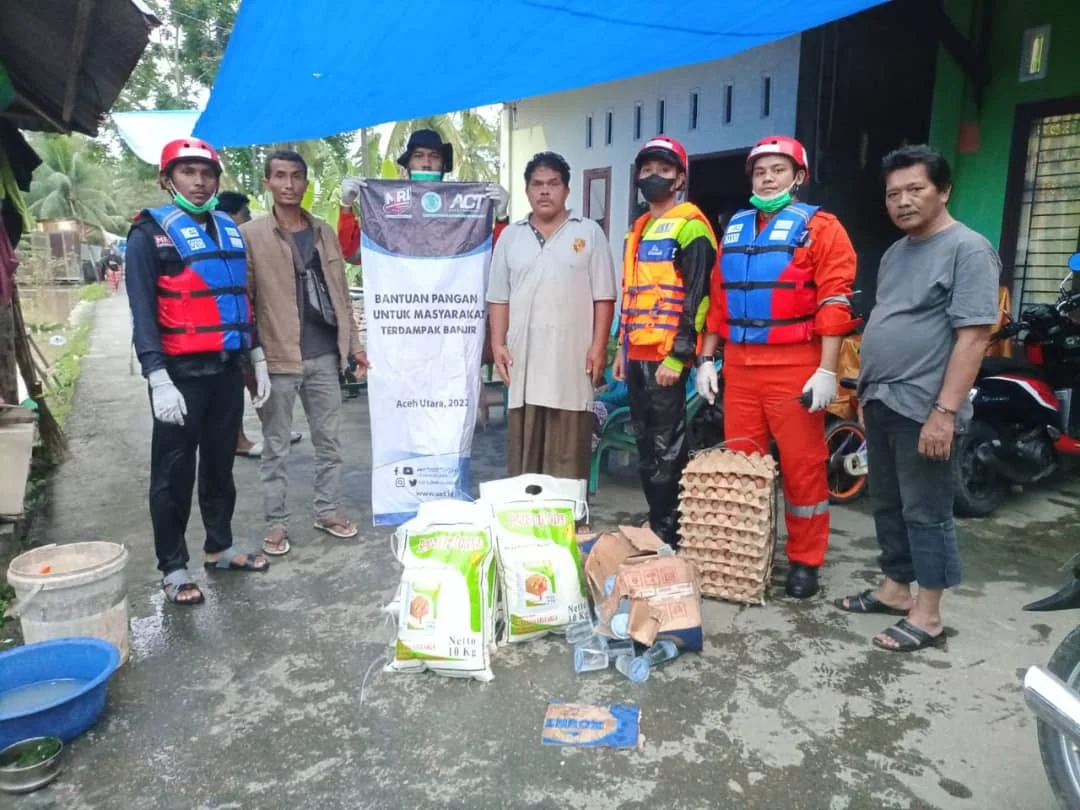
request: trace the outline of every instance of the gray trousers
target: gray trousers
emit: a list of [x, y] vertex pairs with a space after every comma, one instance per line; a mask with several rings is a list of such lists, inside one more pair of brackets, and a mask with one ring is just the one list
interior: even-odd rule
[[294, 405], [298, 393], [308, 421], [315, 453], [314, 496], [314, 512], [317, 520], [336, 513], [342, 462], [340, 438], [340, 415], [342, 400], [339, 378], [339, 363], [336, 353], [303, 360], [303, 372], [299, 374], [271, 374], [271, 395], [260, 411], [264, 443], [260, 466], [260, 473], [265, 495], [265, 516], [268, 527], [288, 526], [289, 516], [287, 497], [288, 482], [287, 461], [290, 450]]
[[918, 443], [922, 425], [893, 411], [881, 402], [871, 401], [864, 405], [864, 412], [870, 473], [868, 478], [878, 543], [881, 550], [879, 561], [883, 573], [893, 581], [908, 584], [916, 581], [923, 588], [940, 590], [959, 585], [962, 575], [953, 512], [952, 461], [932, 461], [918, 454]]

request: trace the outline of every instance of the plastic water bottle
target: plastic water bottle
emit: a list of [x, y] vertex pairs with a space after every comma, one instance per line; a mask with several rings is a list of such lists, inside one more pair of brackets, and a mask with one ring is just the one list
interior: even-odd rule
[[629, 638], [630, 602], [628, 598], [624, 597], [620, 602], [617, 610], [610, 620], [609, 625], [612, 633], [616, 638], [623, 639]]
[[633, 682], [644, 682], [649, 678], [652, 669], [658, 665], [677, 657], [679, 653], [677, 646], [669, 640], [660, 640], [639, 657], [621, 656], [615, 660], [615, 668]]
[[610, 659], [617, 660], [619, 657], [626, 656], [634, 657], [635, 653], [635, 642], [631, 639], [623, 640], [608, 640], [606, 645], [608, 653]]
[[605, 579], [604, 588], [604, 592], [605, 596], [610, 596], [614, 592], [616, 581], [616, 575], [610, 575]]
[[576, 646], [590, 638], [594, 633], [594, 626], [589, 622], [580, 622], [567, 627], [565, 636], [568, 643], [572, 646]]
[[584, 646], [580, 646], [574, 648], [574, 668], [576, 673], [580, 673], [603, 670], [608, 668], [610, 659], [606, 649], [598, 650], [590, 649]]

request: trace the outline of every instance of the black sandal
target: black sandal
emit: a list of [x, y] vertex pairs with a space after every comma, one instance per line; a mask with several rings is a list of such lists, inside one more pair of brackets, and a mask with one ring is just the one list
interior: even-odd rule
[[946, 636], [944, 630], [938, 634], [933, 636], [920, 628], [912, 624], [905, 618], [880, 633], [896, 642], [896, 646], [890, 646], [882, 643], [878, 637], [874, 637], [873, 642], [875, 646], [886, 651], [899, 652], [913, 652], [930, 647], [939, 648], [946, 648]]
[[871, 588], [860, 593], [835, 600], [833, 604], [838, 608], [846, 612], [857, 614], [882, 614], [898, 616], [907, 616], [908, 611], [893, 607], [883, 602], [875, 596]]
[[[201, 604], [205, 602], [205, 596], [197, 584], [191, 580], [190, 576], [186, 570], [180, 569], [184, 572], [181, 576], [175, 572], [163, 578], [161, 586], [166, 599], [169, 603], [186, 606], [192, 606]], [[197, 598], [180, 599], [179, 594], [193, 592], [197, 592]]]

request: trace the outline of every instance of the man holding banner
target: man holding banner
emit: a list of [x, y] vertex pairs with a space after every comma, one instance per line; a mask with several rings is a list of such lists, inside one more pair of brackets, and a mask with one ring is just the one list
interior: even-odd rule
[[525, 168], [526, 193], [533, 213], [508, 228], [495, 248], [487, 298], [490, 308], [492, 351], [497, 371], [508, 386], [508, 474], [537, 473], [572, 479], [588, 479], [592, 436], [592, 406], [594, 387], [603, 381], [616, 288], [614, 263], [606, 236], [596, 221], [572, 215], [565, 207], [569, 192], [570, 167], [561, 155], [549, 152], [536, 154]]
[[372, 511], [375, 525], [397, 525], [414, 516], [421, 502], [450, 498], [468, 498], [471, 447], [480, 391], [480, 366], [485, 324], [484, 293], [492, 241], [492, 204], [489, 184], [373, 179], [361, 182], [359, 196], [363, 226], [361, 237], [368, 357], [370, 361], [368, 394], [372, 435]]

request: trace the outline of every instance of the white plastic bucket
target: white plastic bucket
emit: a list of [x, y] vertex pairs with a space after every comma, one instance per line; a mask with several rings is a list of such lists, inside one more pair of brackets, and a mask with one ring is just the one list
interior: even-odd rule
[[52, 544], [35, 548], [14, 558], [8, 568], [7, 577], [17, 596], [10, 612], [20, 617], [24, 641], [28, 643], [68, 637], [94, 637], [111, 642], [120, 650], [122, 664], [127, 660], [129, 652], [129, 616], [125, 572], [128, 554], [124, 546], [110, 542], [92, 541], [58, 545]]

